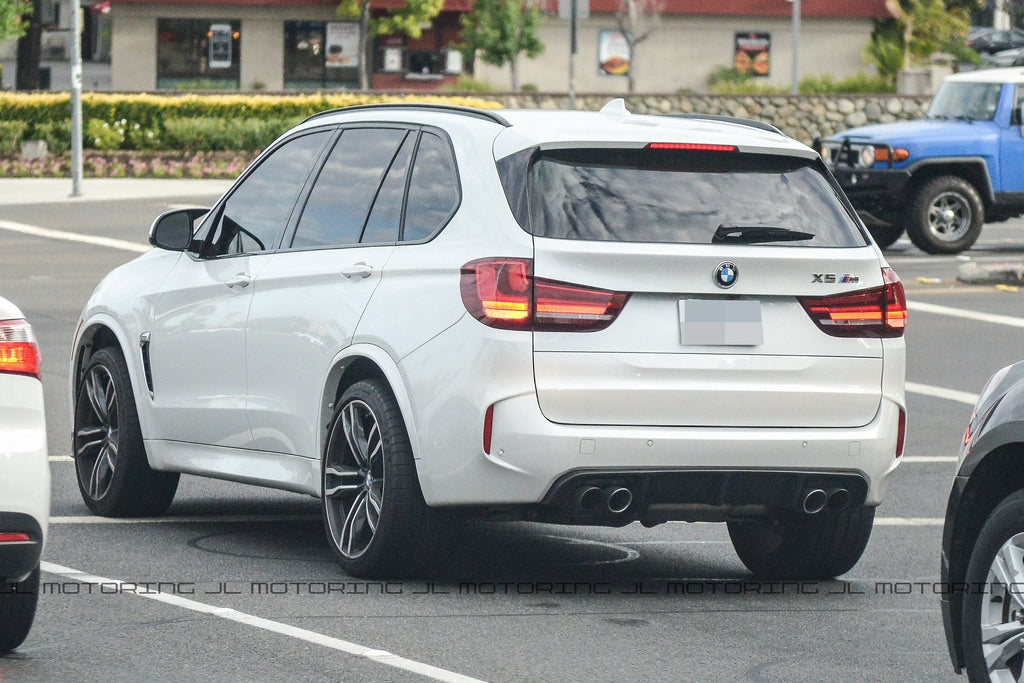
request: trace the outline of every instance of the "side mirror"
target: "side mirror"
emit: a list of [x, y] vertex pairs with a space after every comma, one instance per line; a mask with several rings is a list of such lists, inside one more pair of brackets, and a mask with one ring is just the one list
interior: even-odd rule
[[152, 246], [171, 251], [183, 251], [190, 246], [194, 229], [195, 220], [207, 214], [209, 210], [202, 208], [191, 208], [170, 211], [159, 216], [151, 226], [149, 234], [149, 241]]

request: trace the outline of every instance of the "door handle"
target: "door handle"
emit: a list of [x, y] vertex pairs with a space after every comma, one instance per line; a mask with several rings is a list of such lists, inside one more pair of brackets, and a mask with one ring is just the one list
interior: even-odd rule
[[224, 283], [230, 289], [243, 289], [250, 285], [251, 277], [245, 273], [237, 273]]
[[341, 270], [341, 273], [345, 278], [350, 279], [357, 277], [363, 279], [370, 277], [373, 271], [373, 267], [363, 262], [358, 262]]

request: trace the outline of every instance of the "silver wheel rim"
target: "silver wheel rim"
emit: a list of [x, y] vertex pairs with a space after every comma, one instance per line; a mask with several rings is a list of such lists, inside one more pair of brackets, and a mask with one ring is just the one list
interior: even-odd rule
[[332, 541], [340, 553], [346, 558], [355, 559], [364, 554], [370, 545], [379, 524], [384, 492], [384, 452], [379, 423], [374, 413], [366, 403], [360, 400], [351, 400], [343, 406], [331, 430], [325, 458], [323, 482], [323, 502], [327, 524]]
[[973, 212], [969, 203], [961, 194], [955, 192], [947, 191], [936, 196], [929, 206], [928, 211], [928, 219], [929, 229], [934, 236], [945, 242], [957, 241], [966, 235], [970, 228], [973, 217]]
[[1000, 549], [994, 558], [990, 567], [981, 606], [980, 626], [983, 657], [992, 681], [1019, 681], [1024, 671], [1024, 532], [1010, 538]]
[[112, 375], [106, 367], [98, 365], [90, 369], [84, 379], [79, 391], [78, 417], [74, 438], [74, 453], [79, 477], [88, 495], [94, 500], [100, 500], [106, 495], [114, 478], [119, 444], [119, 433], [117, 395]]

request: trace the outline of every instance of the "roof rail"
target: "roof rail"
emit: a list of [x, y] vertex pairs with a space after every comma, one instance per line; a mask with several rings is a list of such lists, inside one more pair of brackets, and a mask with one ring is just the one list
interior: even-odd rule
[[506, 127], [512, 127], [510, 123], [503, 117], [491, 110], [481, 109], [457, 105], [412, 102], [396, 103], [384, 103], [357, 105], [326, 110], [312, 115], [304, 121], [309, 121], [325, 115], [343, 112], [383, 109], [410, 109], [442, 112], [459, 114], [478, 118], [490, 121]]
[[724, 122], [747, 126], [781, 135], [785, 135], [780, 129], [768, 123], [745, 118], [725, 115], [702, 114], [696, 113], [670, 113], [665, 116], [677, 118], [705, 120]]

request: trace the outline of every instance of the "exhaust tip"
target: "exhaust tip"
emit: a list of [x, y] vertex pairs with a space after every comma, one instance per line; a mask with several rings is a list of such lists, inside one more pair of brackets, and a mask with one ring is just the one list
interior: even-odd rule
[[614, 514], [619, 514], [626, 511], [632, 503], [633, 496], [630, 490], [622, 487], [609, 487], [605, 493], [605, 498], [608, 511]]
[[599, 510], [603, 499], [603, 492], [599, 488], [592, 486], [584, 486], [577, 489], [574, 495], [574, 504], [575, 508], [585, 511], [592, 512]]
[[836, 511], [844, 509], [849, 505], [851, 498], [851, 493], [846, 489], [841, 488], [832, 490], [828, 493], [827, 508], [831, 511]]
[[803, 511], [808, 514], [816, 514], [822, 511], [828, 503], [828, 495], [824, 490], [818, 489], [813, 489], [806, 492], [803, 499], [802, 506]]

